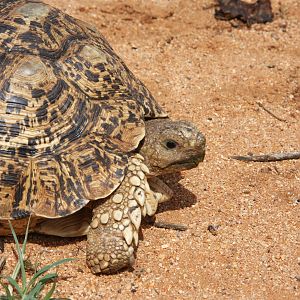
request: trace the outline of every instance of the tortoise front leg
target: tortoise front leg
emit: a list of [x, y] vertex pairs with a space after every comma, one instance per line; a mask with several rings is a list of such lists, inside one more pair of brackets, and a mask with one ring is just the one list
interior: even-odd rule
[[93, 211], [93, 217], [87, 237], [87, 263], [93, 273], [112, 273], [129, 266], [133, 265], [135, 258], [135, 254], [139, 240], [139, 232], [142, 215], [147, 215], [146, 199], [151, 193], [146, 177], [148, 169], [143, 163], [143, 158], [137, 154], [129, 160], [128, 171], [123, 181], [116, 191], [106, 199], [104, 203], [100, 203]]
[[148, 179], [148, 180], [151, 190], [155, 192], [156, 195], [162, 194], [161, 195], [159, 198], [158, 204], [159, 203], [160, 203], [168, 201], [172, 198], [174, 193], [173, 192], [169, 186], [160, 179], [157, 177], [152, 177]]

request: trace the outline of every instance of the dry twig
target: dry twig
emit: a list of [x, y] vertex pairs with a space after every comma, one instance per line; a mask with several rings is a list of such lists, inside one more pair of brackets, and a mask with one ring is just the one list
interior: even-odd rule
[[170, 229], [180, 231], [184, 231], [188, 229], [188, 227], [186, 225], [170, 223], [160, 222], [155, 221], [152, 225], [153, 226], [159, 228]]
[[300, 151], [294, 151], [296, 152], [281, 153], [277, 153], [261, 155], [257, 155], [237, 156], [231, 156], [230, 158], [243, 161], [252, 162], [271, 162], [287, 160], [300, 159]]
[[188, 228], [186, 225], [171, 223], [159, 221], [156, 221], [156, 220], [155, 216], [146, 216], [143, 220], [145, 223], [151, 226], [159, 228], [170, 229], [180, 231], [184, 231], [188, 229]]
[[257, 102], [258, 106], [260, 107], [266, 112], [276, 119], [282, 122], [287, 122], [286, 120], [281, 118], [277, 116], [264, 106], [261, 102]]

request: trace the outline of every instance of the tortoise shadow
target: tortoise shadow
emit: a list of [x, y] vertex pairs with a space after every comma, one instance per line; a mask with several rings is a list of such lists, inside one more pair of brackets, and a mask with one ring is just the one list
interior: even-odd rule
[[195, 194], [194, 194], [183, 186], [183, 185], [179, 183], [180, 180], [184, 178], [180, 172], [172, 174], [165, 175], [160, 177], [171, 189], [174, 193], [173, 197], [169, 201], [159, 204], [158, 210], [157, 213], [159, 213], [167, 211], [180, 210], [187, 207], [191, 207], [193, 205], [197, 202], [197, 198]]

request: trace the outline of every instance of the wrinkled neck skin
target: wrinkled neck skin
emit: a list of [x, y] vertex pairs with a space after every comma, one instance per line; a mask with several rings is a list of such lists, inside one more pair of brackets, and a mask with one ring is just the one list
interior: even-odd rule
[[197, 167], [199, 163], [203, 161], [205, 154], [205, 137], [192, 123], [185, 121], [174, 121], [167, 119], [156, 119], [146, 121], [146, 135], [139, 152], [145, 158], [145, 163], [148, 167], [150, 171], [149, 177], [191, 169]]

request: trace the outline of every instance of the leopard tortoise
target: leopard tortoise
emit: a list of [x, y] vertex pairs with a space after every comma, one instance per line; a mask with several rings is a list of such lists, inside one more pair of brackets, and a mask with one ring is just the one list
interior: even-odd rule
[[9, 235], [8, 219], [18, 234], [23, 234], [30, 216], [30, 231], [65, 237], [87, 235], [87, 264], [93, 273], [112, 273], [133, 264], [139, 240], [141, 217], [155, 214], [158, 203], [168, 200], [172, 195], [171, 189], [156, 176], [163, 174], [194, 168], [204, 159], [205, 138], [192, 123], [184, 121], [172, 121], [154, 99], [148, 89], [130, 71], [104, 38], [91, 26], [39, 1], [33, 0], [1, 0], [0, 5], [0, 209], [0, 236]]

